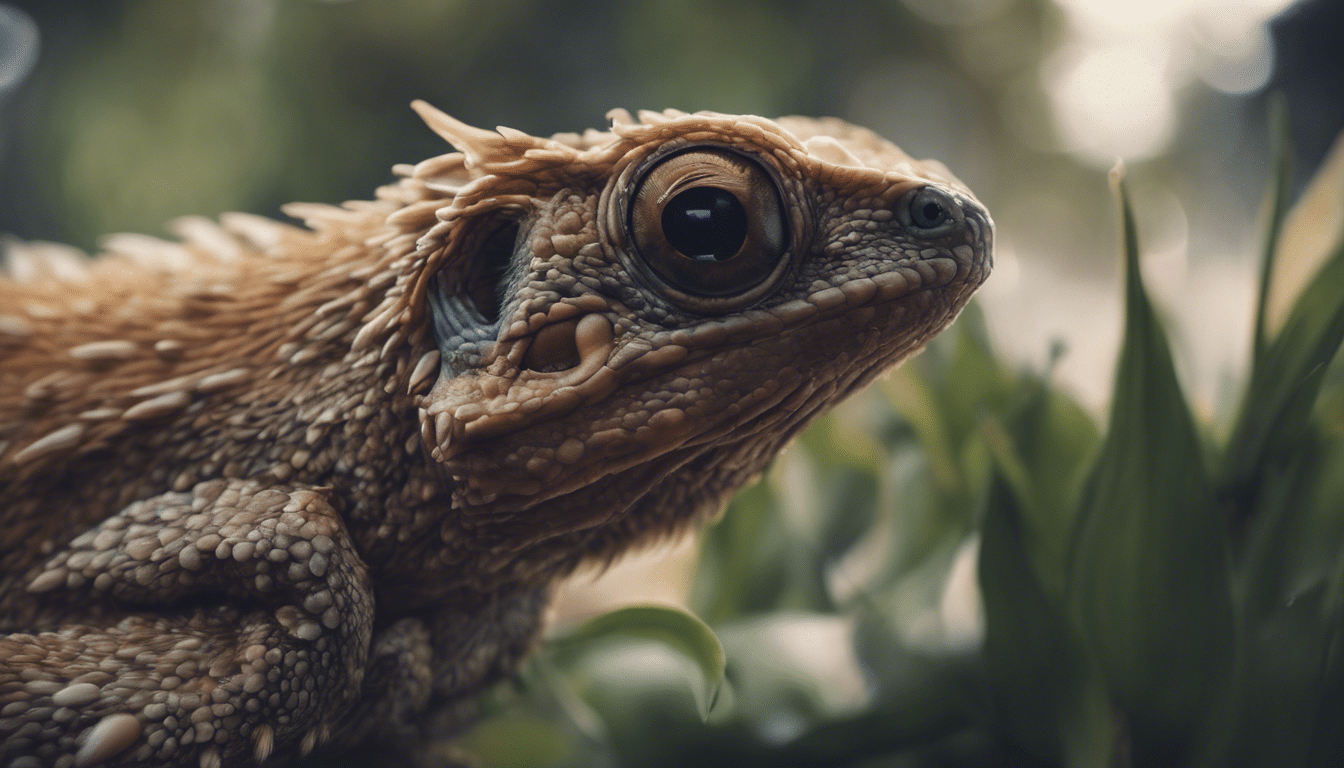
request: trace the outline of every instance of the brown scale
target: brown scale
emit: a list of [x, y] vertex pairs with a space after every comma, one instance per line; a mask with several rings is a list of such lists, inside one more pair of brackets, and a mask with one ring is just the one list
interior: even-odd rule
[[875, 134], [836, 120], [612, 111], [612, 129], [544, 138], [471, 128], [419, 102], [425, 122], [459, 151], [393, 169], [401, 179], [368, 202], [287, 207], [306, 229], [243, 214], [173, 222], [180, 243], [120, 234], [91, 262], [56, 244], [15, 244], [0, 264], [0, 765], [14, 766], [238, 766], [287, 762], [318, 749], [391, 740], [417, 758], [418, 731], [515, 668], [535, 639], [553, 582], [588, 560], [602, 561], [710, 518], [812, 418], [917, 350], [953, 319], [990, 270], [993, 224], [974, 196], [938, 163], [915, 161]]

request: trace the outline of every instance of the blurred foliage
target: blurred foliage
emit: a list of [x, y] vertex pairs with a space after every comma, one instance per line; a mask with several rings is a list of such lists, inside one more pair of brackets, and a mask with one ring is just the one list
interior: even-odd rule
[[[98, 236], [117, 231], [156, 233], [174, 216], [240, 210], [273, 215], [285, 201], [367, 198], [396, 162], [414, 162], [444, 149], [406, 106], [419, 97], [472, 124], [546, 133], [596, 126], [610, 107], [708, 109], [745, 114], [837, 114], [893, 138], [914, 155], [944, 158], [995, 212], [1002, 237], [1019, 252], [1067, 263], [1074, 273], [1102, 274], [1110, 265], [1080, 256], [1105, 249], [1106, 238], [1085, 213], [1105, 204], [1089, 167], [1061, 148], [1042, 74], [1066, 35], [1064, 15], [1052, 0], [724, 0], [596, 0], [584, 3], [531, 0], [61, 0], [5, 0], [33, 15], [43, 36], [37, 71], [0, 105], [0, 231], [94, 249]], [[1135, 169], [1136, 188], [1171, 192], [1149, 196], [1157, 239], [1168, 235], [1162, 210], [1176, 199], [1222, 206], [1238, 221], [1254, 206], [1240, 191], [1260, 183], [1259, 138], [1243, 129], [1245, 101], [1196, 90], [1186, 102], [1201, 141]]]
[[[1125, 199], [1126, 338], [1105, 430], [1044, 373], [1018, 371], [994, 352], [975, 306], [918, 358], [804, 434], [705, 536], [692, 616], [646, 607], [600, 618], [545, 648], [517, 686], [496, 690], [486, 718], [460, 742], [485, 768], [543, 766], [1323, 765], [1340, 762], [1344, 695], [1339, 632], [1344, 615], [1344, 367], [1334, 360], [1344, 321], [1344, 258], [1338, 246], [1317, 255], [1317, 276], [1283, 318], [1258, 321], [1254, 360], [1240, 408], [1217, 423], [1193, 416], [1173, 374], [1172, 352], [1138, 279], [1139, 234]], [[44, 51], [31, 81], [3, 104], [0, 230], [91, 247], [105, 231], [156, 231], [174, 215], [272, 210], [288, 200], [366, 198], [393, 165], [444, 151], [405, 105], [422, 97], [468, 122], [545, 133], [594, 126], [611, 106], [840, 115], [870, 126], [918, 156], [944, 157], [994, 210], [1002, 236], [1020, 252], [1071, 260], [1076, 270], [1104, 270], [1108, 233], [1095, 214], [1105, 198], [1094, 171], [1059, 150], [1040, 73], [1063, 36], [1060, 11], [1048, 0], [799, 0], [600, 0], [586, 4], [518, 0], [62, 0], [11, 0], [38, 20]], [[1237, 128], [1242, 103], [1209, 92], [1186, 95], [1196, 126], [1171, 154], [1131, 171], [1137, 219], [1160, 234], [1179, 199], [1195, 213], [1217, 206], [1206, 232], [1247, 218], [1246, 194], [1265, 172], [1255, 136]], [[1288, 268], [1272, 260], [1291, 184], [1280, 161], [1265, 246], [1266, 284]], [[1322, 178], [1340, 187], [1340, 160]]]
[[[1105, 430], [1045, 376], [1014, 371], [994, 355], [974, 306], [949, 332], [856, 403], [816, 423], [706, 535], [693, 607], [714, 630], [671, 608], [639, 608], [602, 616], [543, 651], [525, 676], [526, 694], [505, 693], [501, 711], [465, 741], [483, 766], [936, 766], [1318, 766], [1344, 760], [1337, 722], [1344, 713], [1344, 674], [1340, 646], [1344, 616], [1344, 365], [1335, 359], [1344, 337], [1344, 238], [1332, 231], [1319, 249], [1294, 253], [1309, 264], [1274, 263], [1288, 189], [1285, 132], [1279, 131], [1279, 163], [1269, 201], [1264, 280], [1301, 268], [1316, 272], [1272, 335], [1262, 321], [1241, 409], [1228, 425], [1200, 423], [1181, 392], [1164, 330], [1142, 286], [1136, 223], [1120, 168], [1111, 174], [1120, 204], [1126, 284], [1125, 336]], [[1344, 189], [1344, 139], [1299, 206], [1316, 205]], [[717, 685], [725, 651], [728, 683], [714, 708], [706, 713], [704, 692]], [[627, 632], [663, 640], [617, 645], [602, 639]], [[1297, 226], [1320, 226], [1320, 219], [1297, 217]]]

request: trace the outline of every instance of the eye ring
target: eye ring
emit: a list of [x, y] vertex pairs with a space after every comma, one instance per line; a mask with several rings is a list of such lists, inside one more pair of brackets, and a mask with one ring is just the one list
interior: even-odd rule
[[940, 237], [954, 231], [964, 219], [964, 214], [959, 203], [948, 194], [932, 186], [926, 186], [905, 195], [899, 207], [899, 213], [902, 223], [908, 231], [922, 238]]
[[779, 185], [763, 164], [737, 151], [725, 147], [704, 145], [685, 148], [657, 159], [637, 176], [626, 201], [625, 228], [635, 264], [665, 297], [689, 310], [710, 313], [734, 310], [755, 300], [768, 291], [787, 264], [789, 232]]

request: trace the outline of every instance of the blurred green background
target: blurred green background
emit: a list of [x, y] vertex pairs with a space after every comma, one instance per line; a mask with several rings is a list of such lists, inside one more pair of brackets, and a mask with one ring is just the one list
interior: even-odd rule
[[[406, 106], [421, 97], [472, 125], [505, 125], [538, 134], [600, 126], [609, 107], [837, 115], [880, 131], [916, 156], [943, 159], [987, 203], [999, 224], [996, 270], [978, 303], [921, 357], [808, 432], [706, 537], [694, 580], [686, 569], [652, 572], [670, 582], [639, 593], [687, 603], [711, 626], [727, 651], [729, 684], [705, 723], [696, 708], [708, 706], [690, 663], [662, 647], [563, 635], [526, 671], [521, 688], [500, 690], [466, 743], [485, 766], [1201, 764], [1190, 749], [1272, 765], [1286, 743], [1302, 763], [1341, 751], [1331, 736], [1322, 743], [1311, 715], [1343, 713], [1340, 619], [1324, 634], [1317, 619], [1283, 605], [1317, 605], [1344, 617], [1339, 558], [1344, 381], [1336, 364], [1316, 414], [1290, 441], [1306, 512], [1230, 534], [1240, 560], [1234, 598], [1242, 617], [1267, 618], [1238, 648], [1275, 648], [1237, 690], [1278, 704], [1278, 721], [1232, 707], [1215, 728], [1179, 721], [1201, 705], [1173, 705], [1154, 724], [1120, 716], [1148, 714], [1154, 690], [1078, 654], [1090, 611], [1132, 598], [1128, 583], [1068, 615], [1062, 595], [1112, 588], [1111, 567], [1122, 567], [1092, 524], [1094, 562], [1075, 568], [1073, 528], [1095, 508], [1136, 506], [1137, 492], [1079, 498], [1094, 458], [1147, 478], [1143, 408], [1102, 416], [1122, 330], [1149, 312], [1132, 294], [1124, 303], [1107, 168], [1122, 155], [1129, 168], [1144, 271], [1160, 316], [1172, 331], [1175, 371], [1152, 387], [1169, 413], [1184, 413], [1176, 376], [1189, 392], [1194, 432], [1160, 447], [1197, 466], [1190, 444], [1233, 469], [1214, 476], [1219, 504], [1241, 510], [1262, 503], [1245, 477], [1281, 476], [1279, 461], [1226, 440], [1249, 379], [1263, 189], [1272, 177], [1265, 93], [1284, 91], [1290, 112], [1296, 174], [1279, 173], [1290, 195], [1302, 187], [1344, 123], [1344, 2], [1279, 0], [855, 0], [851, 2], [533, 2], [528, 0], [73, 0], [0, 3], [0, 233], [96, 248], [99, 235], [120, 230], [160, 234], [173, 216], [234, 210], [276, 215], [287, 201], [366, 199], [392, 167], [446, 151]], [[626, 616], [610, 632], [691, 645], [688, 654], [705, 665], [705, 640], [694, 626], [662, 614]], [[1164, 372], [1165, 347], [1129, 340], [1131, 369]], [[1307, 303], [1322, 326], [1342, 314], [1318, 294]], [[1335, 349], [1324, 342], [1302, 368], [1318, 376]], [[1198, 606], [1227, 585], [1173, 590]], [[1203, 683], [1176, 686], [1175, 693], [1208, 703]], [[1172, 584], [1219, 568], [1173, 567]], [[1088, 752], [1132, 743], [1147, 755]], [[1103, 429], [1131, 420], [1103, 452]]]
[[598, 0], [590, 3], [513, 0], [32, 0], [0, 4], [0, 94], [0, 233], [95, 248], [98, 236], [119, 230], [158, 234], [173, 216], [240, 210], [276, 216], [284, 202], [366, 199], [397, 162], [413, 162], [445, 149], [406, 106], [419, 97], [472, 124], [546, 133], [598, 126], [611, 107], [840, 116], [875, 129], [916, 156], [941, 158], [987, 202], [1000, 229], [997, 271], [983, 293], [995, 342], [1016, 357], [1042, 366], [1053, 337], [1071, 344], [1059, 372], [1091, 407], [1100, 407], [1118, 333], [1112, 220], [1101, 173], [1118, 156], [1126, 157], [1151, 259], [1158, 261], [1179, 327], [1223, 337], [1194, 356], [1189, 373], [1203, 400], [1215, 399], [1225, 369], [1243, 364], [1253, 266], [1246, 254], [1266, 173], [1263, 93], [1276, 87], [1289, 93], [1301, 169], [1314, 166], [1344, 121], [1344, 56], [1335, 38], [1344, 25], [1344, 4], [1331, 0], [1124, 0]]

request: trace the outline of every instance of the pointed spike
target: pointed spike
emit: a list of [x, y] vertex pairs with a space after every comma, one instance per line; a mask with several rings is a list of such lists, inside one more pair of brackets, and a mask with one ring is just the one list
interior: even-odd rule
[[525, 140], [534, 138], [531, 135], [519, 130], [507, 127], [508, 126], [496, 126], [495, 131], [501, 136], [506, 139], [521, 139]]
[[427, 445], [437, 445], [437, 439], [434, 433], [434, 423], [428, 417], [428, 413], [424, 408], [420, 408], [419, 413], [421, 425], [421, 434], [422, 438]]
[[455, 119], [422, 100], [414, 100], [411, 105], [424, 121], [428, 127], [466, 156], [468, 166], [477, 166], [497, 152], [498, 144], [504, 139], [499, 134], [470, 126]]
[[428, 380], [430, 374], [438, 370], [441, 356], [439, 350], [435, 349], [424, 354], [417, 363], [410, 376], [407, 389], [408, 394], [414, 392], [423, 383]]
[[312, 728], [306, 733], [300, 743], [300, 758], [307, 757], [313, 750], [317, 744], [318, 740], [318, 732], [316, 728]]
[[274, 732], [269, 724], [262, 724], [255, 729], [252, 734], [253, 746], [253, 757], [257, 763], [265, 763], [274, 749]]
[[446, 449], [454, 442], [455, 420], [450, 412], [442, 411], [435, 416], [434, 432], [436, 441], [440, 447]]

